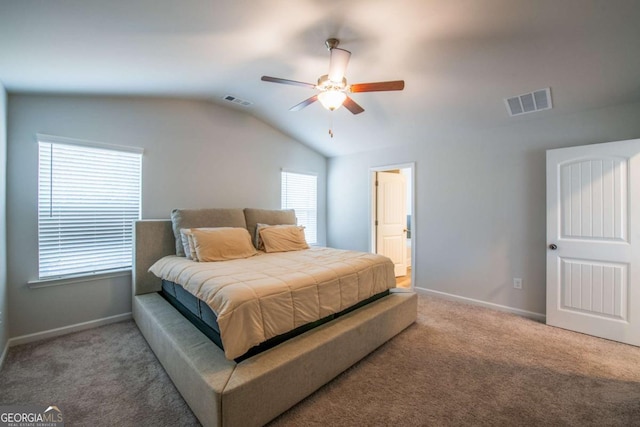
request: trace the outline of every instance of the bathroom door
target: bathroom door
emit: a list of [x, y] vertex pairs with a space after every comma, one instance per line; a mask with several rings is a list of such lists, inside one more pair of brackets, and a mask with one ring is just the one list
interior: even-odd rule
[[376, 252], [390, 258], [395, 266], [395, 277], [407, 276], [406, 235], [407, 231], [406, 224], [407, 219], [406, 188], [406, 177], [400, 173], [377, 172], [376, 177], [377, 184], [376, 189], [377, 196], [376, 217]]

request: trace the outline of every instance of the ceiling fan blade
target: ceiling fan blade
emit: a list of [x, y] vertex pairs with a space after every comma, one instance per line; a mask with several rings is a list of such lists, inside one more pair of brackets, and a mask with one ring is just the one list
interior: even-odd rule
[[396, 91], [404, 89], [404, 80], [399, 80], [397, 81], [378, 82], [370, 83], [364, 83], [352, 84], [350, 88], [350, 92], [354, 93], [363, 92], [386, 91]]
[[289, 111], [298, 111], [313, 103], [314, 102], [316, 102], [318, 98], [317, 95], [315, 95], [311, 97], [294, 106], [289, 109]]
[[261, 79], [263, 81], [277, 83], [293, 85], [306, 87], [314, 89], [316, 88], [316, 85], [309, 83], [302, 82], [291, 80], [273, 77], [267, 76], [262, 76]]
[[351, 98], [347, 96], [345, 100], [342, 105], [346, 108], [353, 114], [358, 114], [364, 112], [364, 109]]
[[328, 77], [332, 82], [339, 83], [343, 80], [349, 61], [352, 52], [343, 49], [337, 48], [332, 48], [330, 51], [330, 66], [329, 70]]

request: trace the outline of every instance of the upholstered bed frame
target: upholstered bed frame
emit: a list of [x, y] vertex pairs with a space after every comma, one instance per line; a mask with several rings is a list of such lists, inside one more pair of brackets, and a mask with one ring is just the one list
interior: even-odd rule
[[176, 251], [171, 220], [143, 220], [135, 223], [133, 279], [133, 316], [140, 330], [175, 385], [203, 426], [257, 426], [265, 424], [312, 393], [414, 322], [417, 311], [417, 298], [413, 292], [396, 292], [257, 355], [238, 363], [226, 359], [223, 352], [164, 299], [158, 294], [162, 281], [146, 270], [157, 260]]

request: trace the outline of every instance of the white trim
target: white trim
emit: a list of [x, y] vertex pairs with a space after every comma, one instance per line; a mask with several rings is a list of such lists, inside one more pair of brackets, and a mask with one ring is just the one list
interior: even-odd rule
[[131, 267], [127, 268], [105, 272], [100, 272], [92, 274], [88, 273], [81, 274], [49, 279], [39, 279], [28, 281], [27, 286], [32, 289], [63, 285], [77, 283], [128, 276], [131, 275], [132, 271]]
[[314, 176], [318, 177], [318, 173], [316, 172], [306, 171], [281, 167], [281, 172], [292, 173], [297, 174]]
[[511, 313], [543, 323], [546, 323], [546, 315], [539, 313], [533, 312], [512, 307], [498, 304], [461, 296], [433, 290], [429, 289], [414, 287], [413, 290], [417, 293], [424, 295], [440, 297], [444, 299], [480, 306], [500, 311]]
[[127, 320], [132, 318], [132, 312], [121, 314], [76, 324], [53, 329], [12, 338], [9, 339], [8, 345], [12, 347], [13, 346], [24, 344], [49, 338], [65, 335], [70, 333], [77, 332]]
[[8, 351], [10, 344], [9, 339], [5, 344], [5, 346], [0, 357], [0, 371], [1, 371], [5, 360], [8, 353]]
[[370, 167], [370, 170], [377, 171], [382, 171], [382, 172], [391, 170], [402, 169], [412, 168], [415, 167], [415, 162], [405, 162], [407, 163], [402, 163], [386, 165], [376, 166]]
[[95, 148], [128, 152], [141, 154], [145, 153], [143, 147], [117, 145], [99, 142], [58, 136], [36, 133], [37, 142], [65, 144], [70, 145], [76, 145]]
[[415, 289], [414, 283], [415, 283], [416, 247], [416, 212], [417, 208], [416, 189], [416, 162], [406, 162], [408, 163], [395, 164], [384, 166], [369, 167], [369, 198], [368, 202], [370, 211], [369, 238], [369, 249], [371, 253], [376, 253], [375, 228], [376, 211], [374, 203], [377, 197], [375, 185], [376, 177], [376, 172], [399, 169], [410, 169], [411, 183], [411, 250], [411, 290]]

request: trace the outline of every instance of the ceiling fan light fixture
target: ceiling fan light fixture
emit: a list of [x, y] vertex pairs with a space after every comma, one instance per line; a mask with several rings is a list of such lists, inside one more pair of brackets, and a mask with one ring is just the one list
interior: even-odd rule
[[318, 99], [323, 106], [328, 110], [333, 111], [340, 107], [344, 102], [348, 96], [344, 92], [337, 90], [328, 90], [322, 92], [318, 94]]

